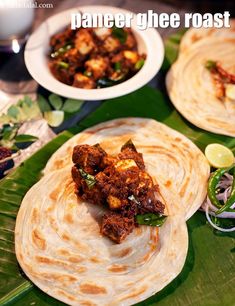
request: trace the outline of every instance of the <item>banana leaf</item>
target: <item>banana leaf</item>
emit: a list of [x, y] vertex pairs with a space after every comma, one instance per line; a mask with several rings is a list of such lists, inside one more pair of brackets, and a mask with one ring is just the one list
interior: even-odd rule
[[[185, 305], [208, 306], [212, 305], [223, 306], [234, 306], [235, 244], [235, 234], [224, 235], [213, 231], [207, 223], [203, 213], [198, 212], [187, 222], [189, 233], [189, 248], [187, 258], [183, 270], [175, 280], [160, 292], [138, 305], [155, 305], [164, 306], [173, 305], [178, 306]], [[42, 170], [51, 154], [63, 143], [74, 134], [65, 131], [0, 182], [0, 305], [34, 306], [65, 305], [50, 297], [32, 284], [23, 273], [17, 263], [14, 251], [14, 233], [15, 219], [23, 196], [32, 185], [40, 179]], [[185, 120], [174, 109], [167, 97], [157, 90], [145, 87], [126, 96], [106, 101], [96, 111], [79, 123], [78, 128], [72, 132], [76, 132], [103, 121], [121, 117], [136, 116], [152, 118], [156, 119], [179, 131], [187, 136], [203, 150], [208, 143], [217, 142], [224, 144], [235, 150], [235, 139], [230, 137], [216, 135], [197, 128]], [[174, 50], [166, 48], [166, 68], [177, 56], [179, 38], [175, 38], [171, 41], [174, 45]]]
[[[30, 187], [40, 179], [41, 172], [51, 154], [73, 135], [68, 132], [64, 132], [22, 164], [4, 179], [0, 180], [0, 305], [8, 305], [20, 299], [30, 290], [34, 288], [33, 284], [25, 277], [18, 264], [16, 259], [14, 247], [14, 235], [15, 219], [23, 197]], [[31, 305], [28, 301], [20, 305]]]

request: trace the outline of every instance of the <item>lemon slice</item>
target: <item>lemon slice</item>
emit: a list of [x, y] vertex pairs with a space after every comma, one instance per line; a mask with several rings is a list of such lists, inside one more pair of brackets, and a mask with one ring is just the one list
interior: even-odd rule
[[44, 118], [48, 123], [50, 126], [55, 127], [59, 126], [63, 121], [64, 119], [64, 113], [63, 111], [55, 110], [53, 111], [48, 111], [44, 113]]
[[234, 156], [232, 151], [226, 147], [220, 144], [214, 143], [215, 144], [210, 144], [206, 147], [205, 151], [205, 155], [207, 159], [212, 166], [216, 168], [220, 168], [227, 167], [231, 166], [234, 162]]

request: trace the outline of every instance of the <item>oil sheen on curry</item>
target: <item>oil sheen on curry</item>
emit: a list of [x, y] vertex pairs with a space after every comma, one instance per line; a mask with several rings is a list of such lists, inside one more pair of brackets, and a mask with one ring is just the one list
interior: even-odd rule
[[49, 67], [54, 77], [61, 82], [71, 86], [86, 89], [102, 88], [112, 86], [122, 82], [130, 78], [138, 72], [144, 64], [146, 58], [145, 54], [139, 54], [137, 50], [137, 42], [131, 29], [127, 28], [118, 28], [114, 27], [110, 29], [102, 28], [81, 28], [74, 30], [68, 27], [67, 28], [51, 37], [50, 42], [51, 49], [49, 59]]
[[72, 177], [76, 185], [77, 197], [94, 205], [106, 206], [107, 212], [103, 215], [100, 227], [101, 233], [109, 238], [116, 243], [120, 243], [132, 232], [134, 228], [141, 225], [160, 226], [164, 223], [165, 219], [164, 212], [165, 206], [158, 198], [159, 187], [154, 183], [152, 178], [146, 171], [142, 154], [138, 152], [133, 142], [130, 140], [122, 146], [120, 152], [117, 156], [109, 156], [102, 147], [98, 143], [92, 146], [84, 144], [75, 146], [73, 150], [73, 154], [72, 158], [74, 165], [72, 168]]

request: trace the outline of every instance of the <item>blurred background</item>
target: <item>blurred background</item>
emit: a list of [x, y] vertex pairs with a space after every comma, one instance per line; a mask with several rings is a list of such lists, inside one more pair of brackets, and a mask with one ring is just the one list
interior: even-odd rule
[[[66, 8], [73, 7], [79, 5], [89, 5], [96, 4], [105, 5], [116, 6], [128, 9], [135, 12], [146, 12], [146, 10], [151, 9], [159, 13], [164, 12], [170, 13], [171, 12], [176, 12], [184, 14], [186, 12], [197, 12], [204, 13], [208, 12], [213, 13], [219, 12], [230, 11], [231, 16], [234, 17], [235, 15], [235, 1], [231, 0], [169, 0], [102, 0], [68, 0], [64, 1], [58, 0], [46, 0], [48, 1], [39, 0], [38, 3], [45, 3], [45, 2], [53, 4], [53, 9], [37, 9], [37, 17], [36, 22], [40, 22], [41, 18], [47, 18], [51, 14], [62, 10]], [[157, 29], [164, 34], [172, 31], [172, 29]]]
[[[146, 12], [149, 8], [158, 13], [164, 12], [169, 13], [176, 12], [180, 14], [182, 19], [186, 12], [198, 12], [202, 13], [209, 12], [211, 13], [229, 11], [234, 18], [235, 10], [235, 1], [229, 0], [142, 0], [67, 0], [63, 1], [59, 0], [0, 0], [0, 97], [2, 102], [0, 105], [0, 112], [5, 106], [9, 101], [18, 100], [18, 95], [25, 94], [33, 94], [38, 90], [38, 86], [34, 80], [32, 80], [26, 69], [23, 56], [24, 50], [24, 44], [31, 32], [39, 26], [45, 19], [54, 14], [73, 7], [85, 5], [109, 5], [127, 9], [134, 12]], [[8, 16], [11, 12], [2, 8], [1, 4], [9, 3], [15, 1], [19, 3], [22, 1], [30, 1], [37, 4], [37, 8], [33, 10], [26, 9], [24, 13], [22, 9], [15, 9], [15, 16], [10, 17]], [[12, 26], [12, 31], [19, 31], [20, 27], [26, 26], [24, 35], [16, 40], [13, 39], [11, 46], [1, 39], [1, 35], [7, 35], [9, 26]], [[165, 29], [158, 28], [158, 31], [164, 39], [177, 30], [170, 28]], [[21, 17], [19, 11], [22, 11]], [[10, 21], [13, 18], [14, 22]]]
[[[136, 13], [141, 12], [145, 12], [150, 9], [157, 13], [171, 13], [175, 12], [180, 14], [182, 20], [186, 12], [212, 13], [229, 11], [233, 18], [235, 14], [235, 1], [231, 0], [153, 0], [68, 0], [64, 1], [58, 0], [0, 0], [0, 114], [5, 114], [11, 106], [21, 99], [26, 95], [35, 100], [38, 94], [42, 94], [46, 98], [51, 94], [38, 85], [36, 81], [32, 79], [27, 70], [24, 61], [24, 46], [30, 34], [44, 21], [50, 16], [70, 8], [86, 5], [105, 5], [118, 7], [127, 9]], [[42, 122], [43, 126], [39, 138], [46, 142], [57, 133], [72, 126], [101, 104], [101, 101], [95, 101], [92, 103], [84, 103], [80, 111], [74, 117], [70, 118], [59, 127], [52, 130]], [[7, 9], [5, 5], [15, 1], [19, 4], [25, 1], [36, 3], [37, 8], [33, 9], [18, 9], [20, 8]], [[151, 81], [150, 86], [163, 90], [164, 82], [164, 75], [162, 71]], [[162, 29], [157, 29], [164, 40], [170, 35], [179, 30], [170, 28]], [[30, 131], [32, 134], [40, 129], [35, 125], [34, 130]], [[34, 127], [30, 122], [30, 128]]]

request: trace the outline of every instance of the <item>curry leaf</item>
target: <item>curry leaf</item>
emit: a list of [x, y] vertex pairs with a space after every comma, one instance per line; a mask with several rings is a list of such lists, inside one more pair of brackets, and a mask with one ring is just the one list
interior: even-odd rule
[[159, 227], [163, 225], [166, 220], [166, 216], [160, 214], [148, 213], [147, 214], [139, 215], [136, 216], [136, 222], [141, 225], [146, 225]]
[[37, 101], [40, 109], [42, 113], [47, 112], [45, 111], [50, 111], [51, 109], [51, 107], [47, 101], [42, 95], [38, 95], [38, 97]]
[[122, 151], [128, 148], [135, 152], [137, 152], [136, 148], [134, 144], [130, 138], [121, 148], [121, 152]]
[[19, 114], [19, 108], [18, 110], [17, 106], [13, 105], [11, 106], [10, 106], [7, 112], [7, 115], [10, 117], [12, 117], [16, 119], [18, 114]]
[[205, 68], [209, 70], [211, 70], [215, 69], [217, 64], [216, 61], [208, 60], [205, 64]]
[[116, 38], [123, 44], [126, 42], [127, 36], [127, 32], [122, 28], [118, 28], [114, 26], [112, 29], [112, 35]]
[[26, 95], [22, 101], [23, 101], [23, 104], [25, 104], [29, 107], [30, 107], [34, 104], [33, 103], [32, 99], [28, 96]]
[[38, 138], [38, 137], [31, 135], [23, 134], [19, 134], [21, 135], [17, 135], [14, 140], [15, 140], [15, 143], [19, 143], [30, 142], [34, 142], [39, 139]]
[[62, 108], [62, 110], [69, 113], [73, 113], [78, 111], [81, 107], [83, 103], [83, 101], [82, 100], [70, 99], [66, 99], [66, 100]]
[[49, 97], [49, 101], [54, 108], [56, 110], [60, 110], [62, 108], [63, 102], [61, 97], [55, 94], [51, 94]]
[[89, 174], [82, 169], [80, 167], [79, 171], [83, 179], [85, 180], [88, 187], [90, 189], [96, 184], [96, 180], [94, 176]]
[[1, 133], [2, 135], [2, 139], [8, 141], [9, 141], [13, 140], [17, 133], [19, 126], [17, 125], [12, 126], [8, 125], [5, 125], [2, 129]]

